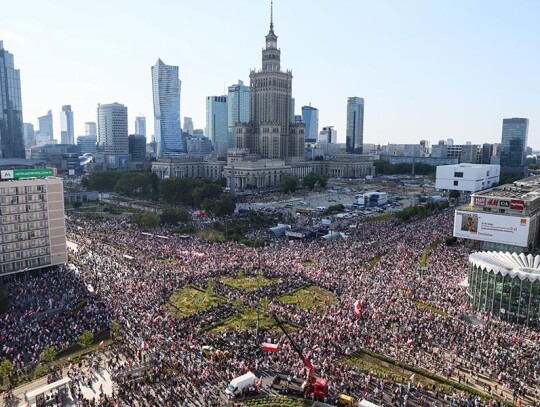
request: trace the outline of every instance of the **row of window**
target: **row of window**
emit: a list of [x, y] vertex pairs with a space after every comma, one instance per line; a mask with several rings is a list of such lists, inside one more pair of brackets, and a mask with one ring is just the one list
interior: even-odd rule
[[9, 263], [4, 263], [0, 264], [0, 273], [6, 273], [23, 270], [26, 268], [30, 268], [43, 267], [48, 265], [51, 263], [50, 256], [46, 255], [41, 257], [19, 260]]
[[34, 195], [8, 196], [4, 196], [0, 197], [0, 204], [4, 206], [11, 205], [16, 205], [29, 203], [34, 202], [46, 202], [47, 200], [45, 194], [36, 194]]
[[6, 213], [1, 213], [0, 220], [0, 224], [18, 223], [39, 220], [47, 220], [47, 213], [42, 209], [36, 209], [41, 212], [30, 212], [21, 214], [16, 212], [12, 215], [4, 214]]
[[1, 229], [3, 233], [0, 233], [0, 242], [4, 241], [5, 242], [9, 235], [8, 232], [14, 233], [19, 232], [32, 231], [36, 233], [37, 235], [41, 236], [41, 233], [45, 233], [45, 237], [48, 232], [48, 224], [46, 227], [42, 227], [38, 221], [33, 222], [19, 223], [12, 224], [10, 230], [5, 232]]
[[31, 258], [41, 256], [48, 255], [50, 251], [49, 246], [43, 247], [35, 248], [19, 251], [5, 253], [0, 256], [3, 262], [15, 261], [18, 260]]
[[26, 239], [22, 241], [18, 240], [10, 240], [12, 241], [5, 240], [3, 243], [5, 244], [0, 244], [0, 253], [5, 253], [19, 250], [23, 250], [41, 247], [48, 246], [49, 241], [44, 234], [44, 237], [38, 238], [34, 238], [31, 240]]
[[2, 234], [28, 230], [43, 229], [48, 227], [48, 222], [45, 220], [40, 220], [38, 221], [34, 221], [18, 224], [12, 224], [2, 225]]
[[5, 187], [0, 187], [0, 195], [4, 196], [7, 195], [22, 195], [34, 193], [42, 193], [46, 192], [46, 185], [31, 185], [33, 186]]

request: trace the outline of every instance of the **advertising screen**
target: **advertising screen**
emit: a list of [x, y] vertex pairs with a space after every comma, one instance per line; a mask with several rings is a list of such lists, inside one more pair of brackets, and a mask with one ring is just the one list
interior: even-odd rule
[[464, 238], [507, 244], [526, 247], [528, 242], [528, 235], [530, 218], [507, 216], [491, 214], [460, 211], [456, 211], [454, 223], [454, 236]]

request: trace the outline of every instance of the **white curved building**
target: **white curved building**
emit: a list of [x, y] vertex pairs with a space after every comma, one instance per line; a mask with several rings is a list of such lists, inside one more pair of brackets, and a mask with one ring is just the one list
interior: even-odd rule
[[467, 292], [471, 305], [478, 310], [489, 313], [505, 321], [520, 323], [532, 327], [540, 328], [540, 255], [535, 256], [505, 252], [476, 252], [469, 256], [468, 288]]

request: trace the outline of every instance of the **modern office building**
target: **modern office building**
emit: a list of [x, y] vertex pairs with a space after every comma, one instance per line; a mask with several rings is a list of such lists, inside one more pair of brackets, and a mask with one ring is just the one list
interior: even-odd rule
[[524, 173], [526, 168], [525, 163], [526, 152], [528, 137], [528, 132], [529, 120], [525, 118], [509, 118], [503, 120], [502, 135], [500, 149], [500, 162], [503, 172], [516, 173]]
[[20, 71], [15, 68], [13, 55], [3, 48], [3, 41], [0, 41], [0, 158], [25, 158], [25, 148], [23, 132], [23, 122]]
[[142, 135], [129, 135], [128, 139], [129, 145], [129, 152], [131, 161], [136, 162], [140, 162], [145, 161], [146, 157], [146, 137]]
[[364, 99], [359, 97], [349, 97], [347, 105], [347, 122], [346, 137], [347, 153], [362, 154], [364, 119]]
[[464, 193], [474, 193], [498, 184], [500, 179], [500, 166], [487, 164], [462, 164], [453, 165], [445, 165], [437, 166], [436, 171], [436, 177], [435, 188], [438, 190], [448, 191], [455, 190]]
[[281, 52], [277, 44], [278, 37], [274, 32], [273, 18], [271, 16], [269, 33], [265, 36], [266, 46], [262, 52], [262, 70], [252, 70], [250, 74], [251, 93], [250, 98], [250, 122], [236, 125], [236, 148], [246, 149], [267, 159], [277, 159], [300, 158], [304, 156], [305, 142], [305, 123], [296, 124], [291, 122], [294, 116], [294, 110], [292, 98], [292, 74], [290, 70], [282, 71], [280, 62]]
[[142, 116], [137, 116], [135, 119], [135, 134], [138, 135], [144, 136], [146, 139], [146, 117]]
[[23, 123], [23, 136], [26, 148], [29, 148], [33, 146], [35, 141], [35, 134], [34, 125], [31, 123]]
[[508, 184], [501, 185], [472, 194], [470, 203], [459, 208], [455, 211], [454, 230], [454, 236], [471, 240], [475, 246], [484, 251], [532, 252], [537, 248], [539, 242], [540, 224], [540, 176], [535, 176]]
[[206, 99], [206, 128], [205, 132], [207, 137], [211, 140], [215, 153], [225, 153], [228, 148], [228, 113], [227, 96], [208, 96]]
[[184, 117], [183, 128], [183, 132], [187, 133], [189, 135], [193, 135], [194, 129], [193, 119], [190, 117]]
[[81, 150], [81, 154], [95, 154], [97, 151], [96, 142], [97, 144], [97, 136], [87, 135], [85, 136], [79, 136], [77, 139], [77, 144]]
[[245, 86], [243, 81], [239, 80], [237, 84], [229, 86], [227, 95], [228, 101], [227, 105], [228, 111], [228, 148], [235, 148], [235, 125], [238, 123], [244, 123], [250, 121], [250, 87], [246, 85]]
[[157, 63], [151, 68], [152, 74], [152, 81], [154, 112], [154, 135], [156, 146], [156, 153], [158, 157], [177, 155], [184, 150], [180, 120], [180, 105], [181, 83], [179, 76], [179, 70], [178, 66], [165, 65], [162, 60], [158, 59]]
[[46, 144], [48, 145], [32, 147], [30, 157], [33, 160], [42, 161], [48, 166], [55, 168], [59, 174], [68, 175], [73, 175], [81, 170], [79, 157], [81, 156], [81, 149], [79, 145], [69, 144]]
[[188, 156], [206, 156], [212, 154], [212, 142], [207, 137], [201, 136], [193, 136], [188, 138], [187, 139], [187, 152]]
[[327, 127], [323, 127], [323, 128], [319, 134], [318, 140], [316, 140], [320, 143], [337, 143], [337, 132], [334, 128], [334, 126], [325, 126]]
[[97, 137], [97, 126], [95, 122], [85, 122], [85, 135], [88, 136], [92, 136]]
[[318, 109], [310, 105], [308, 106], [302, 106], [302, 119], [305, 124], [305, 141], [313, 143], [317, 141], [319, 133], [319, 113]]
[[42, 136], [43, 138], [47, 138], [50, 140], [54, 139], [53, 124], [53, 119], [52, 112], [50, 109], [45, 116], [38, 117], [39, 127], [39, 136]]
[[14, 169], [1, 171], [0, 188], [0, 220], [2, 231], [0, 242], [0, 275], [7, 275], [34, 269], [38, 269], [66, 263], [67, 259], [64, 214], [64, 203], [62, 179], [54, 177], [55, 173], [54, 169]]
[[61, 129], [61, 144], [75, 144], [74, 131], [74, 124], [73, 113], [71, 109], [71, 105], [64, 105], [60, 113]]
[[97, 143], [99, 151], [111, 156], [128, 156], [129, 152], [128, 131], [128, 120], [127, 107], [122, 104], [116, 103], [110, 104], [98, 104], [97, 112], [98, 120], [97, 124], [98, 132], [98, 136]]
[[484, 164], [490, 164], [491, 162], [492, 157], [497, 154], [492, 153], [494, 152], [494, 144], [484, 143], [481, 148], [481, 163]]
[[540, 255], [536, 256], [505, 252], [477, 252], [469, 255], [468, 287], [467, 292], [470, 304], [477, 310], [507, 322], [522, 324], [534, 329], [540, 328]]

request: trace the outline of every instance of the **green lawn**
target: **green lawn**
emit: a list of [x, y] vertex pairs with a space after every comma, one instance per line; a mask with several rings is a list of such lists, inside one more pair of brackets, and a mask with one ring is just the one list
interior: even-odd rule
[[279, 297], [279, 300], [284, 303], [294, 305], [300, 308], [309, 310], [324, 306], [335, 302], [335, 295], [331, 292], [316, 286], [311, 286], [299, 289], [286, 294]]
[[270, 396], [268, 397], [259, 397], [251, 399], [245, 402], [245, 405], [249, 407], [310, 407], [314, 402], [311, 400], [281, 396]]
[[446, 317], [448, 314], [447, 312], [439, 309], [424, 301], [420, 300], [414, 302], [419, 307], [430, 311], [436, 314], [438, 314]]
[[[247, 307], [242, 307], [239, 313], [228, 318], [227, 318], [217, 325], [211, 328], [211, 331], [219, 333], [231, 330], [255, 330], [257, 321], [257, 311], [255, 308]], [[281, 334], [281, 331], [271, 316], [263, 311], [260, 311], [259, 318], [259, 330], [263, 331], [271, 329], [275, 330]], [[287, 330], [291, 332], [299, 328], [300, 327], [285, 323], [284, 324]]]
[[383, 214], [374, 216], [369, 216], [364, 218], [364, 222], [368, 222], [385, 221], [390, 219], [393, 218], [394, 215], [389, 213], [387, 213]]
[[191, 286], [185, 286], [180, 290], [173, 293], [170, 298], [168, 303], [165, 304], [165, 308], [174, 315], [179, 316], [184, 316], [194, 314], [198, 312], [203, 311], [215, 305], [227, 302], [226, 298], [213, 294], [209, 294], [206, 292]]
[[179, 259], [172, 257], [168, 258], [164, 258], [159, 260], [161, 262], [165, 264], [174, 265], [182, 264], [184, 262]]
[[259, 275], [257, 276], [241, 276], [231, 277], [229, 276], [221, 278], [221, 282], [224, 284], [237, 289], [245, 291], [252, 291], [260, 287], [271, 285], [280, 280], [276, 278], [267, 278], [263, 276]]
[[370, 259], [366, 262], [372, 267], [375, 266], [382, 258], [387, 253], [383, 253]]

